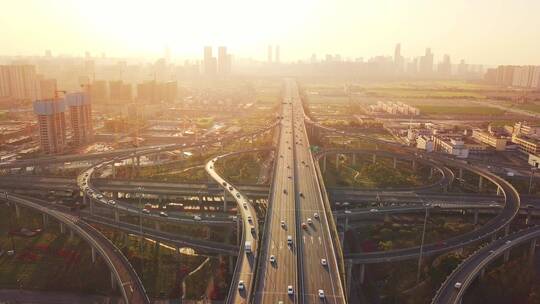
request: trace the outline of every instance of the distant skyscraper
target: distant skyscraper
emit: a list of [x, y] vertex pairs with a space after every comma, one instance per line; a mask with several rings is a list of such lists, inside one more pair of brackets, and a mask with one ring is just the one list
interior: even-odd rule
[[225, 75], [230, 73], [231, 67], [231, 58], [227, 53], [227, 49], [225, 46], [221, 46], [218, 48], [217, 69], [219, 74], [221, 75]]
[[66, 128], [65, 123], [65, 104], [64, 100], [54, 99], [49, 99], [47, 100], [37, 100], [33, 102], [34, 111], [37, 116], [41, 150], [45, 153], [50, 154], [63, 152], [65, 147]]
[[85, 92], [78, 92], [76, 93], [71, 93], [66, 95], [66, 103], [69, 108], [72, 131], [73, 132], [72, 136], [73, 144], [77, 146], [91, 142], [93, 138], [93, 127], [91, 111], [91, 102], [89, 94]]
[[432, 53], [430, 48], [426, 48], [425, 55], [421, 57], [420, 62], [420, 73], [425, 75], [430, 74], [433, 72], [433, 57], [434, 59], [433, 53]]
[[270, 44], [267, 49], [267, 59], [268, 63], [271, 63], [273, 58], [272, 51], [272, 47]]
[[207, 45], [204, 49], [204, 60], [203, 58], [204, 74], [207, 75], [215, 75], [217, 70], [217, 63], [216, 58], [212, 56], [212, 47]]
[[449, 76], [452, 74], [452, 69], [450, 57], [448, 54], [445, 54], [443, 58], [443, 61], [439, 63], [438, 68], [438, 73], [442, 76], [448, 77]]
[[404, 59], [402, 55], [401, 54], [401, 45], [402, 44], [398, 43], [395, 48], [394, 55], [394, 65], [396, 69], [397, 72], [402, 72], [404, 67]]
[[276, 45], [275, 50], [275, 61], [276, 63], [280, 63], [280, 46], [278, 45]]

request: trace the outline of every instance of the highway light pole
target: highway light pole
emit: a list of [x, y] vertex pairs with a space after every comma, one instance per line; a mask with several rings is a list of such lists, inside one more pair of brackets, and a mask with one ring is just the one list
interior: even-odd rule
[[424, 205], [425, 209], [425, 213], [423, 227], [422, 235], [421, 240], [419, 256], [418, 260], [417, 279], [417, 284], [420, 280], [421, 270], [422, 265], [423, 245], [424, 247], [425, 234], [427, 221], [428, 215], [428, 207], [425, 203]]
[[143, 240], [142, 219], [142, 209], [143, 211], [142, 204], [142, 191], [144, 188], [139, 186], [137, 189], [139, 192], [138, 199], [139, 199], [138, 203], [139, 207], [139, 232], [140, 234], [139, 247], [141, 259], [141, 271], [140, 276], [142, 281], [144, 269], [143, 245]]

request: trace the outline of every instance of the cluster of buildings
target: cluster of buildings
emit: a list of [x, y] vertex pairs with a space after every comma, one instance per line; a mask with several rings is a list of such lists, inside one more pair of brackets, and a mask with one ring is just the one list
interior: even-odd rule
[[35, 65], [22, 65], [0, 65], [0, 100], [5, 101], [32, 101], [41, 98], [50, 98], [54, 97], [56, 90], [56, 79], [47, 79], [37, 73]]
[[222, 75], [220, 76], [229, 75], [231, 72], [232, 56], [227, 53], [227, 47], [223, 46], [218, 47], [218, 51], [217, 58], [213, 56], [213, 47], [209, 46], [204, 47], [203, 67], [203, 71], [204, 75], [209, 76]]
[[401, 102], [382, 101], [378, 101], [376, 105], [370, 105], [369, 108], [371, 112], [384, 112], [393, 115], [420, 115], [420, 110], [417, 108]]
[[487, 83], [496, 85], [518, 87], [523, 88], [540, 89], [540, 66], [523, 66], [505, 65], [501, 65], [496, 68], [488, 69], [484, 75], [484, 79]]
[[91, 102], [88, 94], [80, 92], [66, 94], [63, 99], [57, 98], [37, 100], [33, 102], [34, 113], [36, 114], [39, 134], [40, 145], [42, 152], [48, 154], [63, 153], [68, 145], [67, 137], [66, 112], [69, 112], [69, 117], [71, 129], [71, 146], [79, 146], [91, 142], [93, 138], [93, 128], [91, 110]]
[[[459, 158], [466, 158], [471, 154], [476, 154], [497, 151], [517, 150], [529, 156], [529, 163], [537, 168], [540, 163], [540, 125], [536, 125], [525, 122], [518, 122], [513, 125], [509, 125], [499, 128], [490, 126], [485, 130], [477, 128], [462, 131], [446, 130], [435, 128], [413, 129], [409, 129], [407, 135], [407, 141], [419, 148], [429, 152], [433, 151], [437, 151], [453, 155]], [[531, 162], [531, 159], [538, 159], [536, 163]]]
[[119, 80], [115, 81], [107, 81], [99, 80], [91, 83], [90, 88], [93, 101], [97, 103], [111, 103], [115, 104], [122, 103], [129, 103], [135, 101], [142, 103], [151, 103], [163, 101], [168, 102], [173, 102], [177, 100], [178, 94], [178, 85], [176, 81], [170, 81], [162, 82], [153, 80], [140, 83], [135, 86], [135, 94], [134, 94], [132, 85]]

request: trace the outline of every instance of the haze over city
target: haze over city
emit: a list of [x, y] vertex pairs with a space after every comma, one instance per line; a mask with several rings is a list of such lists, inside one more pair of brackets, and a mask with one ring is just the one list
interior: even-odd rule
[[57, 0], [0, 1], [0, 303], [163, 304], [373, 304], [536, 304], [540, 303], [540, 92], [540, 2], [529, 0], [290, 1]]
[[425, 47], [430, 47], [437, 53], [447, 53], [470, 62], [492, 65], [501, 64], [540, 64], [540, 54], [536, 51], [540, 46], [536, 30], [540, 23], [533, 13], [540, 10], [540, 2], [533, 0], [427, 1], [423, 0], [403, 1], [283, 1], [207, 1], [94, 1], [50, 0], [11, 1], [5, 0], [0, 2], [3, 8], [0, 12], [0, 35], [2, 39], [0, 55], [24, 55], [39, 54], [47, 48], [58, 54], [82, 55], [86, 50], [99, 55], [104, 52], [110, 56], [138, 56], [153, 57], [161, 55], [167, 45], [172, 51], [173, 57], [178, 59], [195, 58], [203, 44], [227, 45], [240, 56], [261, 59], [265, 57], [265, 45], [270, 44], [281, 44], [284, 61], [307, 59], [315, 52], [319, 55], [339, 53], [349, 58], [391, 55], [393, 43], [402, 42], [405, 57], [422, 53]]

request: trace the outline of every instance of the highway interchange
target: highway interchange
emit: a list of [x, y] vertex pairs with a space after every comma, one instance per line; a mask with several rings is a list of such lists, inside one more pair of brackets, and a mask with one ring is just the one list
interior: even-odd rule
[[[349, 136], [355, 135], [318, 125], [305, 116], [296, 83], [290, 79], [285, 81], [281, 120], [259, 131], [265, 132], [275, 127], [280, 131], [267, 212], [263, 230], [260, 231], [255, 209], [243, 188], [231, 184], [216, 172], [214, 166], [222, 158], [231, 155], [227, 154], [209, 160], [204, 168], [212, 179], [233, 197], [237, 204], [242, 225], [242, 241], [238, 247], [234, 246], [222, 250], [238, 250], [238, 258], [229, 293], [227, 303], [332, 303], [346, 303], [345, 285], [340, 274], [341, 248], [336, 248], [338, 241], [334, 238], [336, 227], [326, 215], [332, 212], [327, 207], [326, 189], [317, 174], [319, 154], [315, 159], [311, 152], [306, 125]], [[441, 172], [443, 177], [436, 186], [452, 183], [453, 173], [448, 167], [468, 170], [494, 183], [501, 190], [502, 198], [494, 200], [488, 208], [496, 208], [501, 211], [484, 225], [464, 234], [436, 243], [423, 246], [423, 254], [427, 256], [442, 253], [485, 240], [506, 228], [519, 212], [521, 201], [520, 195], [509, 182], [483, 168], [444, 157], [436, 154], [426, 155], [419, 154], [412, 158], [430, 163]], [[94, 175], [96, 171], [124, 160], [174, 149], [184, 149], [216, 144], [211, 141], [186, 145], [166, 145], [122, 150], [95, 155], [67, 156], [0, 164], [0, 168], [7, 169], [72, 161], [95, 160], [99, 161], [85, 170], [77, 177], [77, 184], [92, 204], [97, 204], [120, 211], [141, 215], [141, 207], [106, 196]], [[43, 202], [15, 195], [8, 195], [10, 201], [44, 212], [67, 224], [90, 243], [96, 245], [116, 276], [122, 289], [124, 299], [129, 303], [146, 303], [148, 298], [133, 268], [125, 266], [127, 259], [111, 244], [104, 244], [101, 234], [83, 221]], [[432, 303], [459, 303], [467, 287], [478, 273], [490, 262], [517, 244], [536, 238], [540, 233], [535, 227], [501, 238], [480, 249], [463, 262], [449, 277], [437, 293]], [[404, 249], [377, 252], [347, 253], [345, 259], [357, 264], [363, 264], [400, 261], [418, 257], [421, 248], [413, 247]], [[196, 220], [180, 216], [160, 215], [151, 213], [143, 215], [153, 221], [174, 221], [193, 224], [222, 224], [231, 221], [227, 218], [205, 219]], [[406, 208], [397, 206], [377, 209], [375, 213], [402, 213], [437, 207], [422, 205], [416, 207]], [[137, 231], [135, 227], [101, 219], [101, 224], [112, 226], [133, 233]], [[148, 230], [148, 233], [160, 241], [174, 241], [172, 235]], [[375, 212], [355, 209], [354, 213], [336, 212], [337, 217], [362, 215]], [[373, 151], [335, 149], [324, 153], [372, 153]], [[478, 204], [455, 206], [455, 208], [479, 208]], [[195, 240], [180, 239], [175, 241], [190, 245]], [[380, 145], [397, 146], [385, 141], [375, 140]], [[403, 190], [395, 192], [401, 196], [411, 192]], [[252, 188], [250, 193], [254, 194], [264, 190]], [[348, 195], [355, 197], [354, 193], [341, 192], [342, 197]], [[220, 141], [239, 139], [243, 136], [235, 136]], [[199, 244], [200, 249], [214, 244]], [[0, 180], [0, 187], [10, 188], [5, 184]], [[453, 286], [458, 282], [462, 284], [460, 288]], [[127, 189], [133, 185], [121, 185]], [[162, 193], [168, 193], [168, 189], [164, 188]]]

